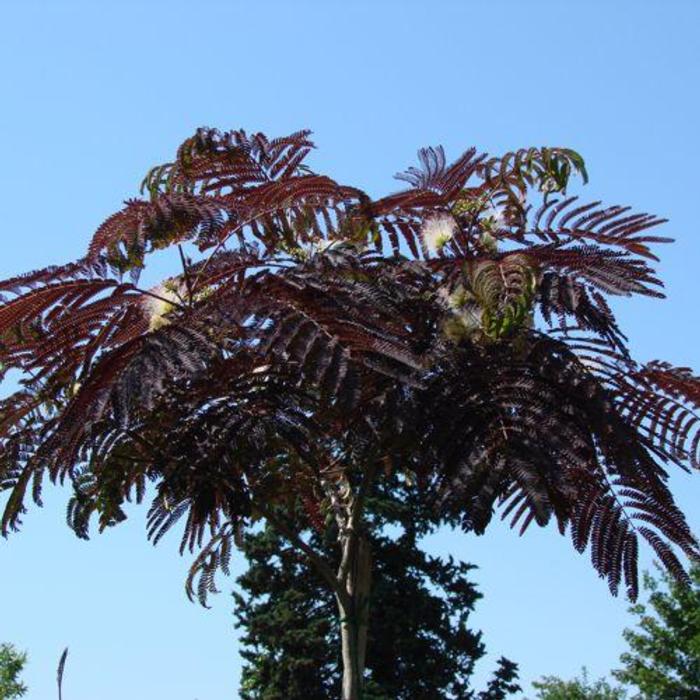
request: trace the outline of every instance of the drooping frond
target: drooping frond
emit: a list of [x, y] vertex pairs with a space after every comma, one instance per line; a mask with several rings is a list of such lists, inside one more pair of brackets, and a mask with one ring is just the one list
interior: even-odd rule
[[638, 423], [610, 390], [604, 376], [599, 376], [564, 344], [533, 333], [517, 350], [495, 346], [487, 353], [474, 354], [464, 349], [458, 362], [436, 375], [425, 396], [417, 394], [417, 415], [427, 415], [429, 405], [432, 413], [423, 426], [413, 428], [421, 443], [430, 446], [428, 454], [418, 459], [443, 465], [437, 483], [440, 507], [461, 516], [465, 528], [483, 532], [497, 504], [504, 504], [503, 515], [523, 531], [533, 520], [542, 526], [554, 517], [563, 533], [569, 527], [577, 550], [590, 545], [593, 565], [616, 593], [622, 571], [630, 595], [637, 591], [635, 538], [642, 535], [680, 577], [683, 571], [667, 542], [677, 545], [687, 556], [696, 557], [700, 550], [665, 484], [666, 475], [654, 458], [663, 441], [659, 433], [646, 428], [640, 436]]
[[209, 541], [200, 551], [190, 567], [186, 582], [186, 591], [189, 599], [192, 600], [196, 597], [202, 606], [207, 607], [207, 595], [219, 592], [215, 584], [216, 574], [220, 571], [227, 575], [230, 573], [230, 562], [235, 529], [230, 523], [226, 523]]

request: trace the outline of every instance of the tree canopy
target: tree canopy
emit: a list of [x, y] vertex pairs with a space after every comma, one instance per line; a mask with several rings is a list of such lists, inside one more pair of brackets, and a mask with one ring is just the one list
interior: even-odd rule
[[[148, 199], [133, 199], [98, 228], [83, 259], [1, 282], [0, 330], [2, 368], [24, 372], [21, 389], [2, 401], [1, 450], [4, 488], [11, 492], [2, 522], [5, 533], [18, 524], [27, 490], [39, 501], [42, 478], [71, 479], [77, 489], [70, 522], [83, 537], [93, 513], [102, 529], [123, 519], [122, 500], [143, 495], [147, 480], [159, 484], [150, 515], [151, 535], [157, 539], [179, 516], [187, 519], [184, 548], [243, 523], [262, 507], [296, 492], [320, 505], [329, 498], [321, 486], [373, 458], [391, 462], [387, 467], [416, 472], [443, 511], [460, 513], [465, 527], [482, 532], [498, 502], [521, 528], [555, 519], [581, 550], [591, 541], [594, 565], [616, 591], [622, 575], [634, 596], [637, 534], [643, 536], [676, 574], [684, 576], [667, 540], [694, 556], [698, 548], [665, 484], [666, 476], [658, 461], [697, 466], [699, 381], [688, 372], [657, 361], [641, 366], [632, 360], [603, 294], [661, 296], [649, 244], [667, 240], [649, 233], [662, 219], [563, 195], [571, 172], [586, 173], [579, 155], [565, 149], [530, 149], [490, 159], [470, 149], [448, 166], [441, 148], [421, 150], [421, 165], [400, 175], [410, 189], [374, 201], [361, 191], [312, 172], [304, 162], [312, 146], [306, 131], [269, 141], [264, 135], [201, 129], [180, 147], [175, 161], [153, 169], [142, 184]], [[183, 270], [149, 290], [136, 285], [149, 253], [187, 243], [204, 255], [198, 262], [183, 254]], [[550, 327], [546, 334], [531, 325], [536, 310]], [[539, 207], [530, 206], [531, 185], [544, 197]]]

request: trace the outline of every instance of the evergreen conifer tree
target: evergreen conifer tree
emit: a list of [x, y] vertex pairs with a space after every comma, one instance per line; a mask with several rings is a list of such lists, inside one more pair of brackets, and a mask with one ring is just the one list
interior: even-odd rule
[[[501, 657], [493, 678], [484, 691], [478, 693], [469, 687], [475, 663], [486, 654], [481, 633], [468, 628], [468, 617], [481, 595], [467, 576], [473, 565], [429, 556], [419, 546], [419, 539], [435, 527], [428, 512], [405, 485], [392, 493], [388, 490], [367, 502], [375, 570], [370, 601], [373, 624], [369, 631], [365, 698], [373, 700], [431, 699], [500, 700], [517, 691], [517, 665]], [[240, 697], [246, 700], [320, 700], [340, 694], [342, 670], [335, 598], [311, 566], [270, 525], [260, 531], [246, 536], [242, 543], [250, 568], [238, 579], [239, 590], [235, 593], [237, 626], [244, 629], [242, 654], [245, 660]], [[337, 556], [337, 529], [308, 525], [309, 541], [330, 558]]]

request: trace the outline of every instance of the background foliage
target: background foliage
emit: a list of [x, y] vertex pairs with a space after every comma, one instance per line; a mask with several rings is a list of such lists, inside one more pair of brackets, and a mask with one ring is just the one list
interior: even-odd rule
[[700, 697], [700, 568], [694, 567], [691, 572], [692, 586], [684, 588], [664, 574], [658, 579], [646, 574], [644, 581], [649, 597], [647, 603], [634, 606], [630, 609], [637, 619], [637, 627], [625, 630], [624, 637], [630, 649], [621, 655], [623, 669], [612, 672], [616, 679], [637, 689], [633, 698], [655, 700], [672, 697], [681, 700], [689, 700]]
[[0, 700], [12, 700], [24, 696], [27, 691], [26, 687], [20, 678], [20, 676], [25, 666], [27, 659], [26, 653], [19, 652], [13, 645], [3, 642], [0, 646]]
[[590, 680], [586, 669], [584, 668], [580, 676], [570, 680], [563, 680], [555, 676], [546, 676], [537, 681], [533, 682], [533, 686], [537, 692], [536, 696], [537, 700], [623, 700], [626, 696], [624, 689], [612, 686], [606, 679]]
[[533, 684], [542, 700], [564, 700], [579, 698], [583, 700], [615, 700], [628, 697], [638, 700], [690, 700], [700, 696], [700, 569], [695, 565], [690, 572], [692, 582], [690, 586], [681, 586], [664, 572], [656, 579], [646, 572], [643, 585], [649, 601], [631, 606], [630, 611], [636, 618], [637, 627], [625, 629], [623, 636], [628, 648], [620, 657], [623, 668], [612, 671], [612, 676], [621, 682], [622, 686], [613, 686], [604, 679], [589, 681], [585, 667], [581, 678], [564, 680], [555, 676], [545, 676]]

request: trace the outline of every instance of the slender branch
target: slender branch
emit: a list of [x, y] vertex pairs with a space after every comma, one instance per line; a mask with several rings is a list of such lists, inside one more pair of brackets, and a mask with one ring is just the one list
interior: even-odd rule
[[278, 517], [273, 511], [257, 501], [253, 501], [253, 505], [266, 519], [271, 525], [287, 538], [290, 543], [306, 555], [317, 571], [331, 587], [336, 596], [347, 606], [351, 603], [347, 592], [338, 580], [330, 565], [307, 543], [283, 519]]
[[350, 540], [349, 545], [343, 549], [343, 554], [337, 577], [338, 583], [345, 589], [348, 575], [357, 550], [359, 524], [363, 512], [365, 499], [373, 481], [376, 471], [376, 460], [371, 459], [368, 466], [364, 472], [362, 480], [357, 494], [353, 500], [351, 507], [349, 519], [345, 529]]
[[182, 245], [178, 243], [178, 249], [181, 262], [183, 269], [183, 273], [185, 278], [185, 282], [188, 294], [190, 307], [192, 305], [193, 299], [193, 293], [191, 280], [189, 272], [189, 267], [186, 260], [182, 247]]

